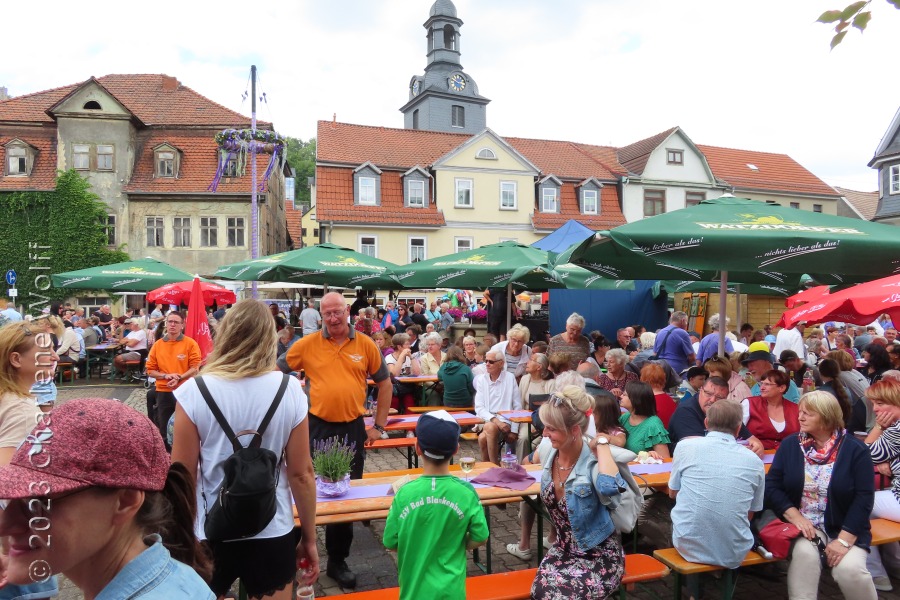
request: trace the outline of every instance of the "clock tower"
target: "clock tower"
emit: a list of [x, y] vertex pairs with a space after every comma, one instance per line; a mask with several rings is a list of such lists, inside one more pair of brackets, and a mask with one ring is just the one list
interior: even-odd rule
[[464, 72], [460, 60], [460, 29], [463, 23], [458, 17], [456, 8], [451, 0], [436, 0], [430, 9], [429, 18], [424, 24], [427, 34], [427, 64], [424, 74], [413, 76], [409, 84], [409, 101], [400, 109], [404, 116], [404, 128], [457, 133], [477, 133], [486, 128], [486, 105], [491, 101], [479, 94], [476, 82]]

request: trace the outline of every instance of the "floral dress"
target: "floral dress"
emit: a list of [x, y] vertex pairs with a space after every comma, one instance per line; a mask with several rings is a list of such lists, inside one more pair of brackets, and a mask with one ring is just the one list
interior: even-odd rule
[[543, 558], [532, 586], [531, 598], [543, 600], [599, 600], [612, 595], [618, 588], [624, 572], [624, 554], [618, 534], [614, 532], [597, 546], [586, 551], [579, 548], [571, 530], [565, 494], [557, 501], [552, 484], [541, 491], [541, 498], [548, 511], [557, 533], [557, 541]]

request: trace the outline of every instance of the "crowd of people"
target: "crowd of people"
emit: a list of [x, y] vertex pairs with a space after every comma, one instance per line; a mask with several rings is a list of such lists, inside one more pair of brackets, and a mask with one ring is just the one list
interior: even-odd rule
[[[310, 585], [320, 573], [315, 530], [316, 494], [311, 449], [335, 437], [349, 442], [353, 455], [350, 478], [363, 477], [367, 445], [386, 436], [387, 415], [424, 401], [438, 408], [468, 408], [484, 422], [475, 429], [482, 460], [499, 464], [504, 445], [524, 463], [541, 463], [540, 496], [551, 517], [550, 550], [541, 562], [531, 591], [534, 598], [605, 598], [617, 589], [624, 569], [624, 550], [611, 516], [625, 487], [615, 459], [619, 447], [655, 459], [673, 459], [670, 483], [672, 543], [686, 559], [735, 569], [755, 543], [754, 530], [777, 518], [798, 528], [787, 579], [791, 598], [815, 598], [822, 570], [828, 566], [846, 598], [872, 598], [900, 573], [900, 547], [893, 543], [870, 549], [869, 518], [900, 519], [900, 477], [888, 489], [876, 491], [874, 473], [900, 476], [900, 346], [893, 327], [842, 330], [836, 325], [805, 332], [805, 323], [772, 334], [744, 323], [737, 335], [727, 330], [732, 352], [719, 357], [717, 338], [729, 321], [712, 314], [707, 337], [689, 331], [687, 314], [674, 311], [667, 326], [653, 333], [638, 325], [619, 327], [609, 339], [597, 330], [585, 335], [585, 318], [571, 313], [562, 332], [537, 341], [523, 324], [488, 332], [479, 340], [472, 328], [450, 341], [450, 303], [348, 306], [342, 294], [330, 293], [285, 316], [276, 305], [248, 299], [209, 315], [216, 344], [203, 364], [197, 342], [184, 335], [185, 313], [162, 308], [116, 318], [106, 305], [92, 315], [62, 305], [28, 321], [4, 308], [0, 339], [0, 497], [6, 498], [0, 532], [11, 540], [6, 588], [28, 598], [52, 598], [58, 587], [51, 574], [63, 573], [92, 597], [108, 590], [134, 590], [148, 580], [174, 598], [223, 597], [239, 577], [252, 598], [289, 598], [295, 578]], [[447, 412], [438, 409], [418, 420], [416, 451], [424, 458], [424, 477], [397, 492], [384, 533], [384, 545], [397, 551], [402, 598], [464, 589], [465, 551], [486, 542], [487, 527], [472, 486], [449, 474], [448, 464], [459, 448], [460, 427]], [[205, 527], [226, 477], [221, 464], [234, 452], [233, 434], [259, 431], [258, 445], [278, 457], [273, 516], [263, 528], [237, 541], [219, 539]], [[84, 347], [112, 339], [123, 348], [111, 367], [124, 375], [128, 361], [145, 360], [151, 386], [146, 417], [116, 401], [78, 400], [54, 409], [53, 375], [57, 368], [80, 368]], [[36, 495], [50, 514], [72, 528], [42, 547], [28, 550], [36, 455], [48, 451], [55, 467], [39, 471], [48, 484]], [[356, 576], [347, 563], [354, 537], [351, 524], [325, 526], [326, 573], [344, 588], [355, 588]], [[509, 553], [530, 561], [533, 511], [522, 503], [520, 541], [506, 546]], [[532, 412], [534, 439], [503, 413], [522, 408]], [[440, 382], [424, 395], [404, 376], [433, 375]], [[27, 562], [40, 559], [52, 567], [41, 581], [30, 580]], [[408, 513], [425, 495], [447, 499]], [[767, 450], [776, 454], [767, 476], [761, 458]], [[496, 293], [489, 300], [505, 308], [507, 300]], [[721, 507], [712, 513], [700, 509], [714, 500]], [[700, 581], [691, 579], [688, 587], [697, 598]], [[91, 565], [107, 565], [102, 577]]]

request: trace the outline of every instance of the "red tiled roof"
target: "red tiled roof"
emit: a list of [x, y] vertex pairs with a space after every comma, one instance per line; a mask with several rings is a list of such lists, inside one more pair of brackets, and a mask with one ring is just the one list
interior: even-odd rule
[[580, 213], [575, 186], [571, 183], [564, 183], [560, 192], [560, 213], [546, 213], [535, 210], [532, 220], [534, 228], [540, 230], [555, 230], [571, 219], [575, 219], [588, 227], [596, 230], [609, 229], [626, 223], [619, 206], [617, 187], [613, 185], [607, 185], [602, 188], [600, 198], [601, 206], [599, 215], [588, 215]]
[[847, 202], [861, 214], [865, 220], [873, 220], [877, 210], [879, 195], [877, 191], [869, 192], [864, 192], [838, 187], [833, 188], [848, 201]]
[[[139, 133], [136, 146], [134, 171], [131, 180], [123, 189], [126, 193], [201, 193], [206, 192], [216, 173], [218, 153], [213, 131], [187, 131], [183, 130], [149, 130]], [[175, 147], [182, 153], [178, 176], [174, 178], [155, 177], [154, 149], [164, 142]], [[217, 193], [241, 193], [249, 195], [251, 191], [250, 164], [242, 177], [222, 178], [218, 186]], [[261, 181], [270, 157], [268, 154], [257, 154], [258, 175]]]
[[293, 201], [285, 199], [285, 214], [287, 229], [289, 235], [293, 243], [295, 248], [299, 248], [302, 241], [302, 213], [298, 205]]
[[15, 132], [6, 131], [0, 137], [0, 175], [5, 174], [6, 156], [4, 145], [13, 139], [18, 139], [31, 145], [37, 150], [31, 174], [27, 177], [19, 176], [0, 176], [0, 190], [35, 190], [46, 191], [55, 189], [56, 185], [57, 165], [57, 147], [55, 129], [51, 128], [29, 128], [31, 131], [22, 130]]
[[503, 138], [514, 148], [537, 167], [543, 175], [552, 174], [562, 178], [573, 178], [582, 180], [592, 176], [600, 180], [615, 180], [615, 175], [604, 165], [593, 159], [590, 153], [586, 152], [577, 144], [571, 142], [517, 138]]
[[[835, 190], [787, 155], [782, 154], [697, 145], [698, 149], [705, 155], [715, 177], [738, 189], [765, 190], [838, 196]], [[758, 170], [751, 169], [748, 164], [756, 166]]]
[[[249, 127], [250, 119], [207, 98], [169, 76], [162, 74], [112, 74], [96, 78], [97, 82], [146, 125], [170, 125], [229, 127]], [[92, 79], [84, 82], [13, 98], [0, 102], [0, 121], [41, 122], [54, 122], [46, 111]], [[267, 127], [269, 123], [259, 122], [260, 126]]]
[[643, 172], [650, 154], [670, 135], [678, 128], [673, 126], [672, 128], [626, 146], [619, 148], [617, 153], [619, 162], [631, 173], [640, 174]]
[[428, 166], [472, 137], [467, 134], [456, 134], [419, 130], [400, 129], [347, 124], [328, 121], [319, 121], [317, 133], [317, 162], [346, 164], [357, 166], [369, 161], [381, 168], [390, 167], [407, 169], [415, 165]]
[[[352, 223], [409, 224], [427, 226], [443, 226], [445, 222], [443, 214], [431, 202], [427, 208], [412, 208], [404, 207], [402, 173], [398, 171], [383, 171], [381, 178], [381, 206], [362, 206], [354, 205], [353, 170], [349, 168], [317, 166], [316, 181], [317, 185], [316, 194], [316, 218], [318, 222], [330, 221]], [[425, 197], [430, 198], [430, 190], [426, 189]]]

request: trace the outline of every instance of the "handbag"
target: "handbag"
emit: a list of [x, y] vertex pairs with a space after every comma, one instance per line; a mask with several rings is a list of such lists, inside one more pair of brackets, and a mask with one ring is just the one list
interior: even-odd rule
[[759, 536], [764, 547], [777, 559], [786, 559], [789, 555], [792, 542], [801, 535], [801, 531], [794, 524], [784, 522], [777, 518], [764, 526], [759, 532]]

